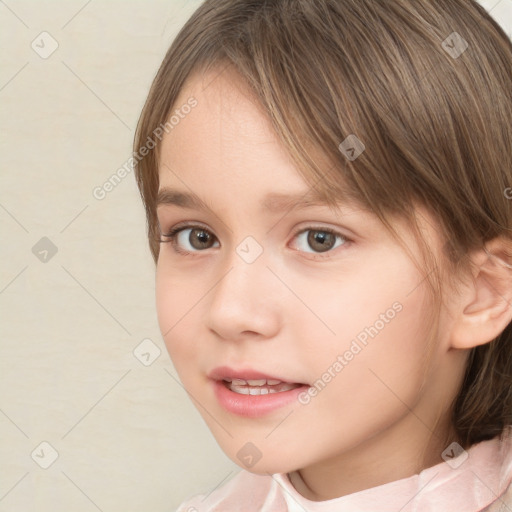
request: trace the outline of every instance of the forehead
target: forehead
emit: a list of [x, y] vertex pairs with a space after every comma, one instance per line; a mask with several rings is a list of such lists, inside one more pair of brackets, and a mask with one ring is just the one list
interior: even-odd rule
[[[186, 174], [202, 175], [209, 178], [213, 176], [219, 179], [243, 175], [247, 186], [253, 186], [267, 175], [276, 189], [284, 188], [294, 196], [303, 195], [309, 189], [307, 200], [318, 201], [323, 197], [325, 203], [325, 187], [312, 187], [312, 183], [319, 183], [318, 176], [300, 174], [293, 158], [276, 133], [269, 115], [255, 94], [236, 70], [230, 66], [196, 71], [189, 76], [173, 106], [170, 116], [193, 99], [195, 105], [186, 116], [182, 116], [177, 125], [164, 136], [160, 152], [159, 171], [161, 184], [181, 178]], [[330, 170], [334, 167], [323, 152], [313, 147], [304, 136], [301, 141], [321, 169]], [[341, 175], [336, 177], [338, 192], [335, 197], [345, 200]], [[268, 203], [281, 202], [279, 198], [269, 199]]]
[[[179, 150], [195, 145], [211, 146], [213, 142], [226, 154], [238, 150], [242, 144], [248, 146], [279, 145], [269, 117], [253, 92], [247, 87], [238, 73], [230, 68], [224, 69], [220, 68], [207, 71], [197, 71], [189, 77], [175, 102], [171, 113], [176, 121], [176, 114], [179, 114], [179, 121], [168, 134], [164, 134], [164, 146]], [[184, 105], [193, 101], [195, 105], [187, 114], [179, 113], [180, 109], [185, 111]]]
[[237, 110], [252, 107], [251, 110], [259, 110], [262, 116], [266, 118], [263, 107], [261, 106], [255, 93], [248, 85], [240, 73], [231, 65], [221, 64], [207, 69], [200, 68], [192, 71], [186, 80], [177, 98], [174, 106], [175, 108], [184, 103], [192, 96], [196, 98], [200, 104], [207, 106], [211, 110], [218, 109], [231, 111], [235, 108]]
[[[305, 187], [310, 188], [299, 173], [292, 160], [275, 133], [270, 119], [261, 105], [235, 72], [226, 69], [206, 72], [197, 72], [188, 79], [170, 113], [180, 120], [164, 135], [160, 150], [159, 171], [161, 184], [172, 182], [181, 185], [180, 181], [201, 182], [242, 180], [247, 187], [255, 187], [266, 179], [297, 194]], [[178, 112], [186, 104], [194, 104], [193, 108], [182, 109], [186, 114]]]

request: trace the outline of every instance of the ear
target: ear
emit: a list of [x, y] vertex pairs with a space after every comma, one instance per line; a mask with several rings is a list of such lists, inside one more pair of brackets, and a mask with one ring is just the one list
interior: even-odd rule
[[452, 348], [461, 349], [468, 349], [488, 343], [500, 335], [512, 320], [512, 241], [501, 238], [495, 238], [473, 254], [471, 258], [473, 265], [471, 278], [461, 294], [457, 303], [450, 339]]

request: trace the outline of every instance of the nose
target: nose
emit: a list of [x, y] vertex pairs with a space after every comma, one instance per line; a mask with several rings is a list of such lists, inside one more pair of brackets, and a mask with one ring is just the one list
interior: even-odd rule
[[248, 263], [243, 260], [235, 253], [228, 263], [227, 269], [209, 294], [210, 298], [209, 306], [206, 316], [207, 327], [221, 338], [228, 340], [237, 341], [250, 337], [270, 338], [276, 335], [279, 331], [283, 307], [278, 304], [283, 304], [283, 286], [267, 266], [264, 259], [260, 257], [256, 262]]

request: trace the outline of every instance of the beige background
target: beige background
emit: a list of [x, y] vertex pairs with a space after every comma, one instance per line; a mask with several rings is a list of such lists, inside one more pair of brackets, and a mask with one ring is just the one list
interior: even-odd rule
[[[103, 185], [129, 158], [134, 128], [153, 77], [173, 37], [200, 2], [191, 0], [116, 1], [112, 0], [66, 1], [0, 1], [0, 117], [1, 129], [0, 220], [2, 265], [0, 271], [0, 511], [85, 512], [173, 511], [187, 496], [212, 490], [240, 470], [221, 451], [179, 383], [159, 333], [154, 306], [154, 268], [146, 244], [144, 214], [131, 173], [101, 200], [95, 198], [92, 190]], [[512, 35], [512, 0], [486, 0], [481, 2]], [[59, 47], [49, 56], [53, 44]]]

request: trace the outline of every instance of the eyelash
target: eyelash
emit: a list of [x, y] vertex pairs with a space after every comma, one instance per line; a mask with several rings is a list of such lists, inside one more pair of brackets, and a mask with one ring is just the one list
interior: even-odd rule
[[[195, 256], [199, 253], [205, 251], [185, 251], [177, 246], [176, 239], [179, 233], [187, 229], [199, 229], [204, 231], [213, 236], [215, 236], [209, 229], [199, 224], [187, 224], [183, 225], [178, 225], [172, 229], [169, 233], [160, 235], [168, 240], [159, 239], [159, 243], [170, 243], [175, 251], [180, 254], [186, 256]], [[310, 231], [315, 231], [330, 234], [343, 240], [342, 246], [353, 241], [339, 232], [332, 229], [320, 226], [309, 226], [294, 233], [293, 238], [295, 238], [302, 233]], [[335, 249], [333, 248], [322, 253], [308, 252], [306, 253], [308, 254], [322, 258], [327, 257]], [[322, 256], [323, 254], [327, 254], [327, 256]]]

